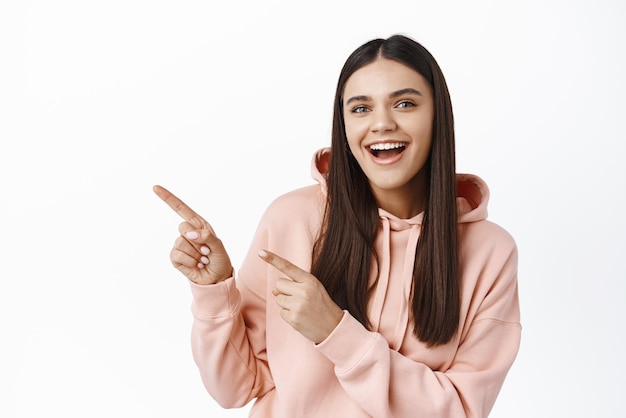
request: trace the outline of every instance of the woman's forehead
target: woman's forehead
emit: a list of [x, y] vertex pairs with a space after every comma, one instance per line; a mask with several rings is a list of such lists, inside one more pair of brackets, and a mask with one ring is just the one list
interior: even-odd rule
[[430, 94], [430, 87], [428, 83], [422, 75], [413, 69], [406, 65], [397, 61], [383, 58], [378, 59], [356, 70], [348, 79], [344, 87], [344, 98], [348, 98], [355, 95], [373, 97], [380, 95], [387, 96], [394, 92], [410, 88], [418, 91], [425, 95]]

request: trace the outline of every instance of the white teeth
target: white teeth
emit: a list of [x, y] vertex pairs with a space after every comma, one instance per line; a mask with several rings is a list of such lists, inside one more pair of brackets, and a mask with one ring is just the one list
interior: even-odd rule
[[378, 144], [374, 144], [370, 145], [370, 149], [374, 151], [387, 150], [401, 148], [405, 146], [403, 143], [376, 143]]

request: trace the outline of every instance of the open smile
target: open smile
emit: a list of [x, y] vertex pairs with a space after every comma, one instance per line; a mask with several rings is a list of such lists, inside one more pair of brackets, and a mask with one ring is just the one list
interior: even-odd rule
[[406, 148], [406, 143], [400, 142], [395, 142], [391, 143], [377, 143], [373, 144], [368, 147], [371, 154], [377, 159], [388, 159], [396, 157], [402, 153]]

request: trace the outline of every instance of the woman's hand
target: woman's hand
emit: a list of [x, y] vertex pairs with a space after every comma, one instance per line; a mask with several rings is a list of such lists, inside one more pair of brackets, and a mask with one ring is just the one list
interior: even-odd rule
[[171, 263], [190, 280], [195, 283], [202, 285], [218, 283], [232, 276], [233, 268], [228, 255], [220, 239], [218, 239], [211, 225], [183, 202], [163, 187], [157, 185], [152, 189], [157, 195], [185, 220], [179, 227], [180, 236], [176, 240], [170, 254]]
[[258, 255], [264, 260], [285, 274], [288, 278], [279, 278], [276, 282], [273, 293], [276, 297], [276, 303], [281, 308], [280, 315], [290, 325], [308, 339], [317, 344], [325, 340], [340, 322], [343, 316], [343, 311], [331, 298], [324, 287], [316, 277], [294, 265], [290, 262], [268, 251], [261, 250]]

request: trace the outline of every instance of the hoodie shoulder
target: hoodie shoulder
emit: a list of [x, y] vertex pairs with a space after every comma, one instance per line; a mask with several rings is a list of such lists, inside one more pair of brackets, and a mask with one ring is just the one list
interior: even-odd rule
[[287, 210], [292, 211], [296, 209], [303, 209], [309, 206], [318, 206], [322, 204], [325, 198], [319, 184], [315, 184], [307, 186], [301, 187], [290, 191], [279, 196], [272, 201], [269, 206], [272, 210], [280, 210], [278, 211]]
[[322, 191], [320, 185], [311, 185], [296, 189], [279, 196], [272, 201], [267, 208], [262, 218], [261, 224], [273, 230], [296, 229], [300, 226], [304, 226], [308, 231], [317, 231], [322, 221], [325, 204], [325, 195]]

